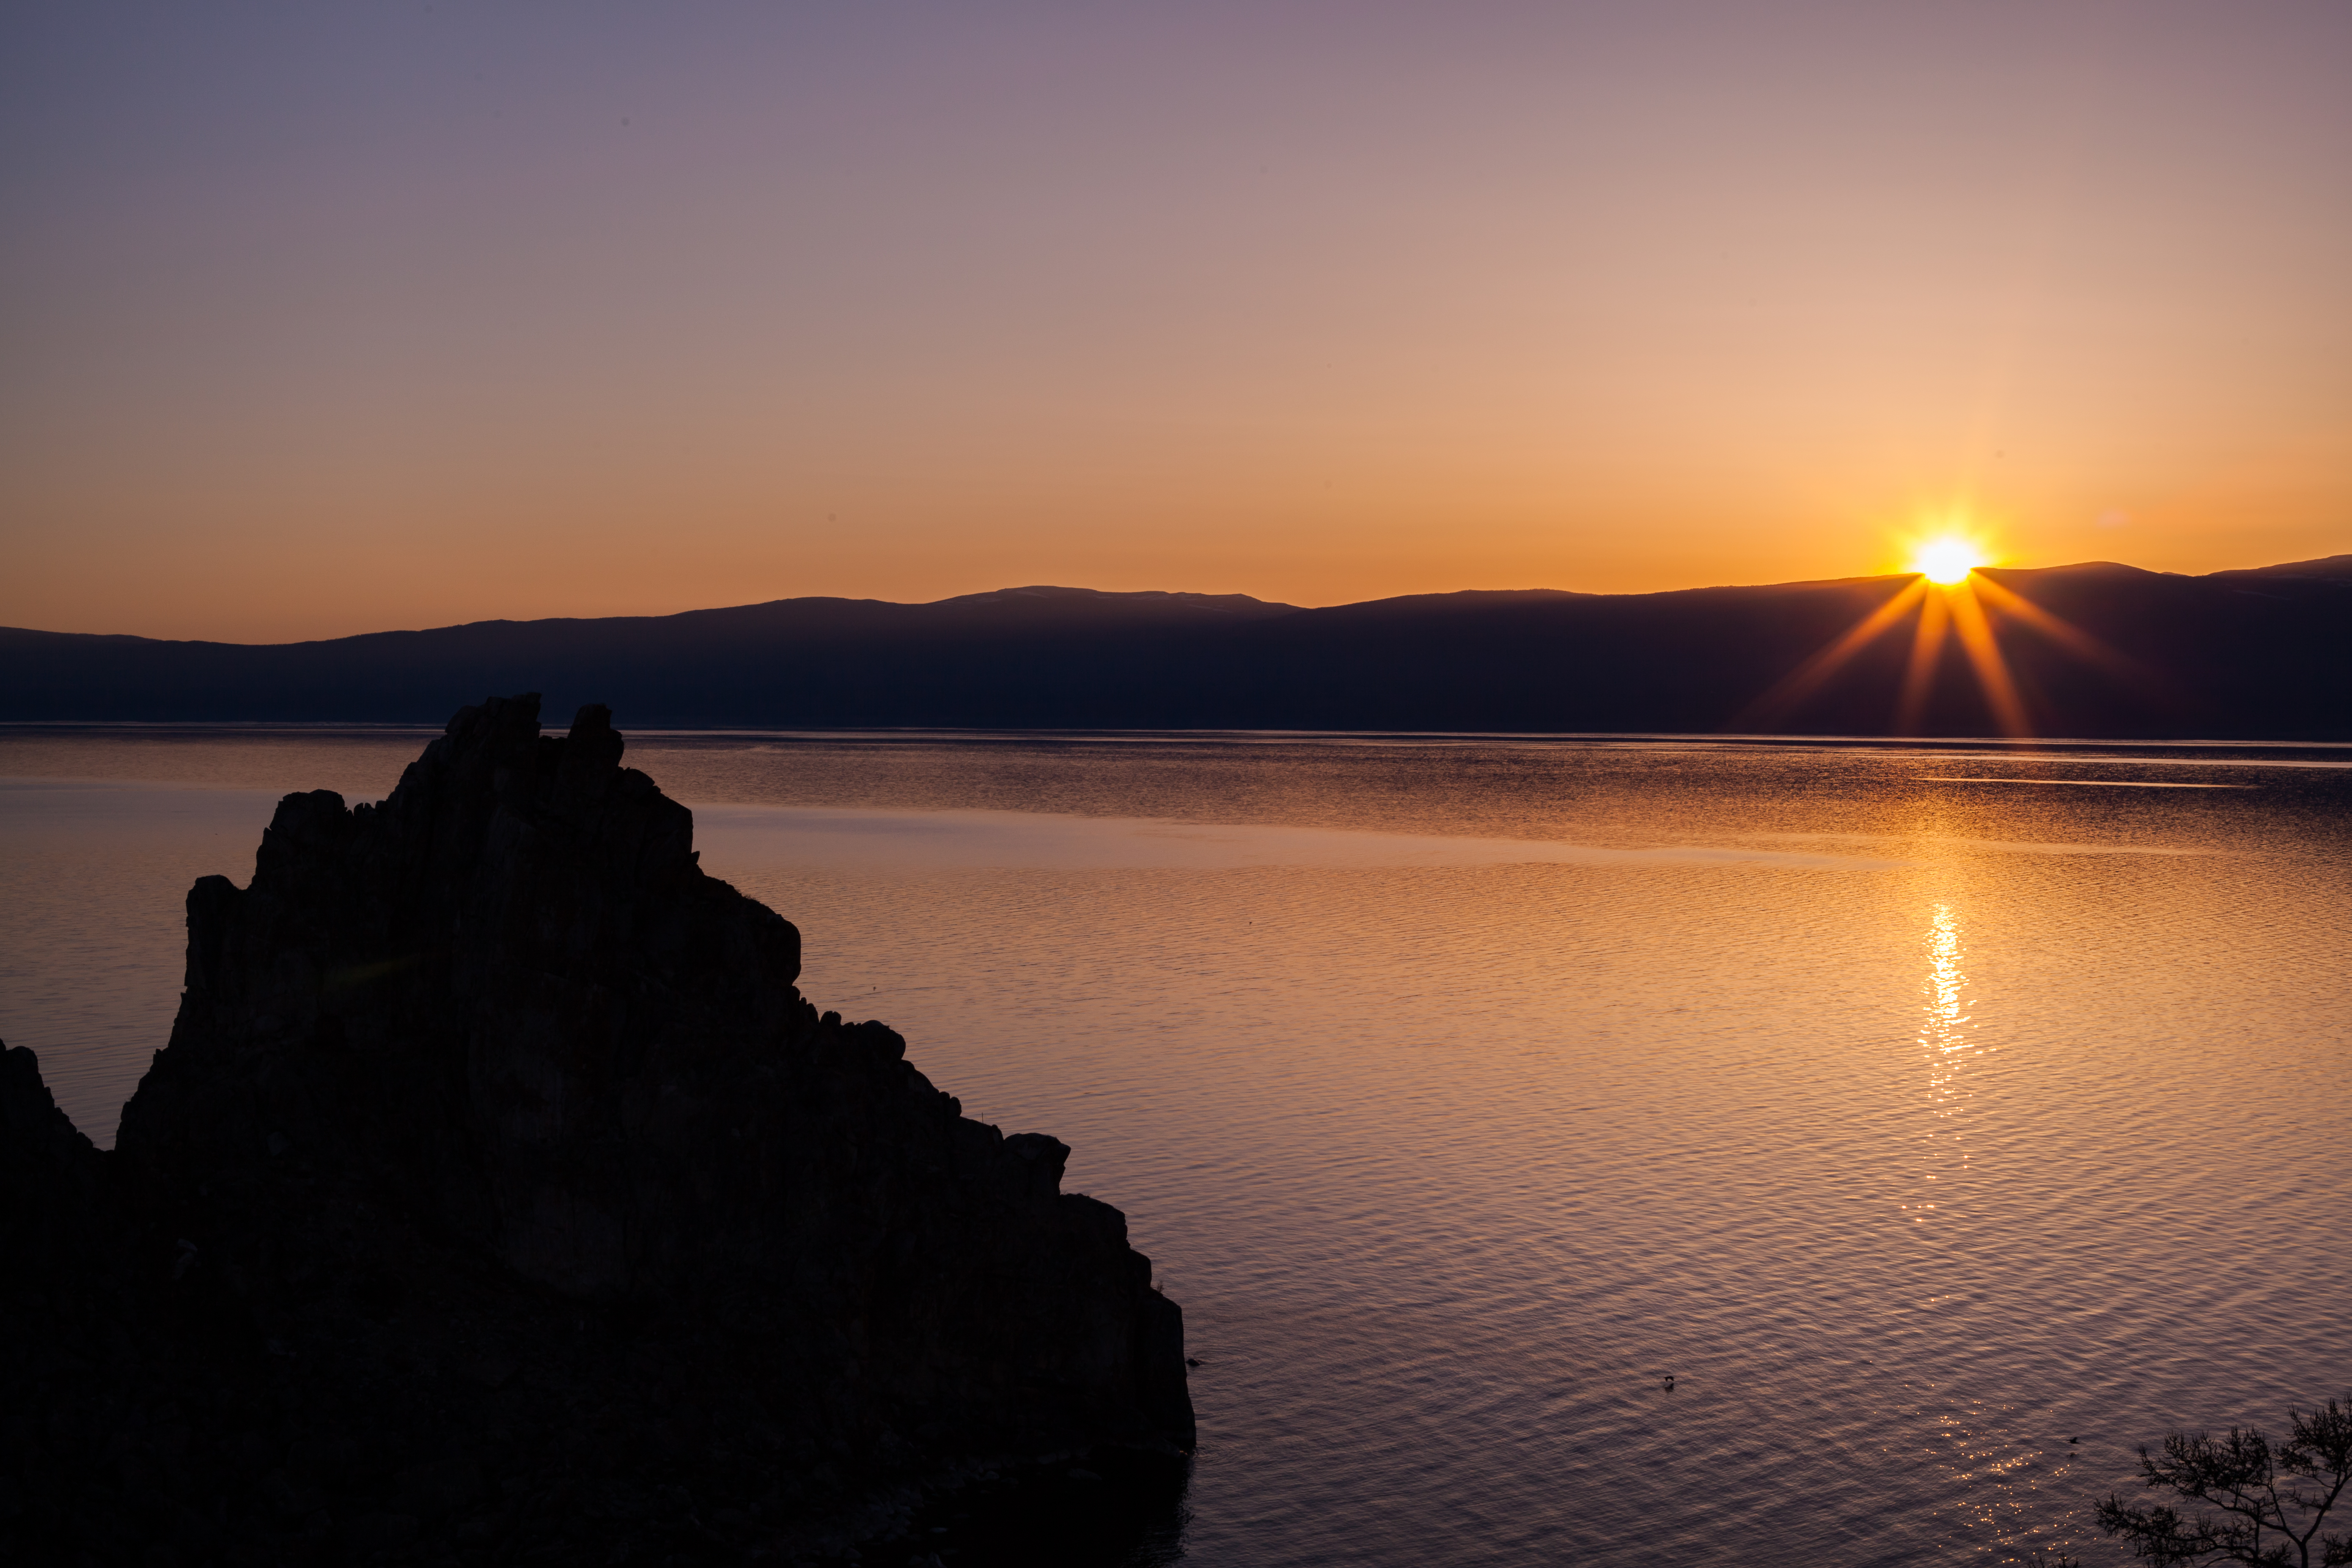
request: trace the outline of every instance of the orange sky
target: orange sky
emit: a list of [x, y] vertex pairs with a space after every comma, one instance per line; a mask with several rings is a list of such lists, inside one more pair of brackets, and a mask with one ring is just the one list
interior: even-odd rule
[[1308, 605], [1470, 586], [1638, 590], [1892, 571], [1920, 513], [1962, 502], [2019, 564], [2102, 559], [2192, 572], [2352, 551], [2352, 10], [2315, 4], [2187, 5], [1381, 6], [528, 8], [457, 16], [71, 8], [1, 22], [0, 625], [267, 641], [501, 616], [653, 613], [814, 593], [915, 600], [1028, 582], [1245, 593]]

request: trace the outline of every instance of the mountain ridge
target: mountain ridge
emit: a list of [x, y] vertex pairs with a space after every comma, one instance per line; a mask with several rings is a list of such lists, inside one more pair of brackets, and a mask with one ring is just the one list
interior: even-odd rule
[[[1757, 592], [1908, 579], [1916, 574], [1895, 572], [1761, 584], [1715, 584], [1619, 594], [1542, 587], [1505, 589], [1467, 588], [1392, 595], [1331, 605], [1304, 606], [1238, 594], [1212, 595], [1190, 590], [1107, 590], [1052, 584], [1028, 584], [956, 595], [931, 601], [896, 601], [867, 596], [805, 595], [655, 614], [599, 616], [496, 617], [424, 627], [397, 627], [276, 643], [242, 643], [215, 638], [162, 638], [133, 633], [61, 632], [34, 627], [0, 626], [0, 634], [244, 648], [286, 648], [352, 642], [359, 638], [425, 635], [492, 627], [667, 622], [811, 605], [921, 609], [975, 605], [1021, 597], [1178, 603], [1204, 609], [1270, 616], [1435, 601], [1571, 598], [1633, 600], [1727, 591]], [[2177, 574], [2098, 559], [2036, 568], [1988, 568], [2043, 574], [2104, 570], [2192, 580], [2273, 575], [2296, 575], [2352, 582], [2352, 552], [2305, 561], [2197, 574]], [[2337, 568], [2330, 573], [2308, 572], [2315, 567]]]
[[[656, 727], [767, 728], [1254, 729], [1700, 732], [1758, 729], [1761, 713], [1793, 733], [1986, 734], [2014, 729], [2077, 735], [2352, 739], [2352, 554], [2193, 576], [2103, 562], [1980, 570], [1979, 593], [2017, 698], [2009, 710], [1988, 697], [1973, 660], [1950, 638], [1915, 665], [1907, 574], [1607, 595], [1560, 590], [1464, 590], [1305, 608], [1238, 595], [1101, 591], [1036, 584], [914, 605], [814, 596], [645, 616], [487, 621], [287, 644], [238, 644], [0, 628], [0, 721], [432, 721], [465, 691], [542, 689], [554, 707], [619, 703]], [[1864, 622], [1885, 630], [1818, 679], [1812, 667]]]

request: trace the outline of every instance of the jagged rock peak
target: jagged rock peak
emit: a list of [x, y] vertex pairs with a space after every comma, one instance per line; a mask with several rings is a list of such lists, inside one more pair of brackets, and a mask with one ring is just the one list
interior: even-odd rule
[[[760, 1502], [771, 1547], [856, 1491], [961, 1462], [1110, 1444], [1178, 1452], [1193, 1441], [1179, 1310], [1157, 1290], [1118, 1209], [1058, 1189], [1068, 1148], [1041, 1132], [1004, 1137], [927, 1081], [887, 1026], [821, 1015], [798, 994], [799, 932], [696, 864], [690, 813], [631, 768], [604, 708], [585, 707], [562, 740], [541, 735], [535, 696], [461, 710], [379, 807], [314, 791], [280, 801], [246, 888], [209, 876], [189, 893], [188, 983], [171, 1037], [125, 1111], [113, 1154], [58, 1133], [27, 1054], [9, 1052], [0, 1089], [35, 1185], [71, 1206], [73, 1247], [36, 1248], [59, 1273], [126, 1281], [108, 1307], [33, 1279], [27, 1300], [94, 1319], [73, 1331], [131, 1349], [40, 1363], [41, 1331], [13, 1335], [29, 1408], [162, 1400], [205, 1458], [156, 1495], [161, 1511], [250, 1495], [257, 1474], [214, 1473], [215, 1455], [323, 1455], [268, 1483], [330, 1513], [405, 1508], [379, 1495], [386, 1477], [425, 1468], [476, 1478], [437, 1515], [499, 1538], [516, 1526], [496, 1501], [611, 1469], [615, 1486], [668, 1474], [700, 1496]], [[18, 1455], [26, 1475], [70, 1489], [69, 1453]], [[630, 1440], [583, 1448], [568, 1435], [583, 1409]], [[715, 1437], [761, 1463], [712, 1469]]]

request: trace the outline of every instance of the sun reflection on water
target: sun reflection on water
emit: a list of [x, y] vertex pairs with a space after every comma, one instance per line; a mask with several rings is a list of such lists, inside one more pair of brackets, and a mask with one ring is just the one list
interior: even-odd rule
[[1916, 1224], [1924, 1224], [1927, 1214], [1937, 1212], [1937, 1199], [1949, 1196], [1928, 1184], [1939, 1182], [1938, 1165], [1953, 1175], [1966, 1174], [1969, 1156], [1957, 1120], [1972, 1094], [1962, 1077], [1971, 1059], [1984, 1051], [1975, 1036], [1960, 926], [1950, 904], [1937, 904], [1927, 933], [1928, 970], [1922, 986], [1925, 1006], [1919, 1039], [1927, 1078], [1927, 1096], [1934, 1121], [1925, 1135], [1930, 1142], [1928, 1166], [1917, 1201], [1903, 1205]]

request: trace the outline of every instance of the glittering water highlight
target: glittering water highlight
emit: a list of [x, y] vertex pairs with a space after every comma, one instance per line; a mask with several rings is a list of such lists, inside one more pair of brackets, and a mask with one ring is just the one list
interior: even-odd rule
[[[2092, 1500], [2127, 1480], [2132, 1446], [2174, 1426], [2260, 1420], [2352, 1382], [2352, 1231], [2340, 1149], [2352, 1100], [2352, 1028], [2342, 948], [2352, 889], [2340, 752], [2003, 753], [1987, 773], [2241, 785], [2237, 789], [2026, 789], [1960, 781], [1950, 752], [1651, 742], [973, 740], [637, 736], [629, 757], [696, 807], [705, 863], [802, 925], [813, 1000], [901, 1027], [916, 1062], [983, 1119], [1073, 1142], [1072, 1184], [1118, 1204], [1189, 1318], [1203, 1433], [1181, 1540], [1192, 1561], [1221, 1563], [1998, 1563], [2041, 1546], [2119, 1563], [2087, 1523]], [[37, 1048], [73, 1112], [100, 1135], [166, 1027], [178, 977], [179, 897], [204, 870], [244, 876], [276, 790], [327, 784], [380, 795], [422, 738], [2, 736], [0, 1035]]]

